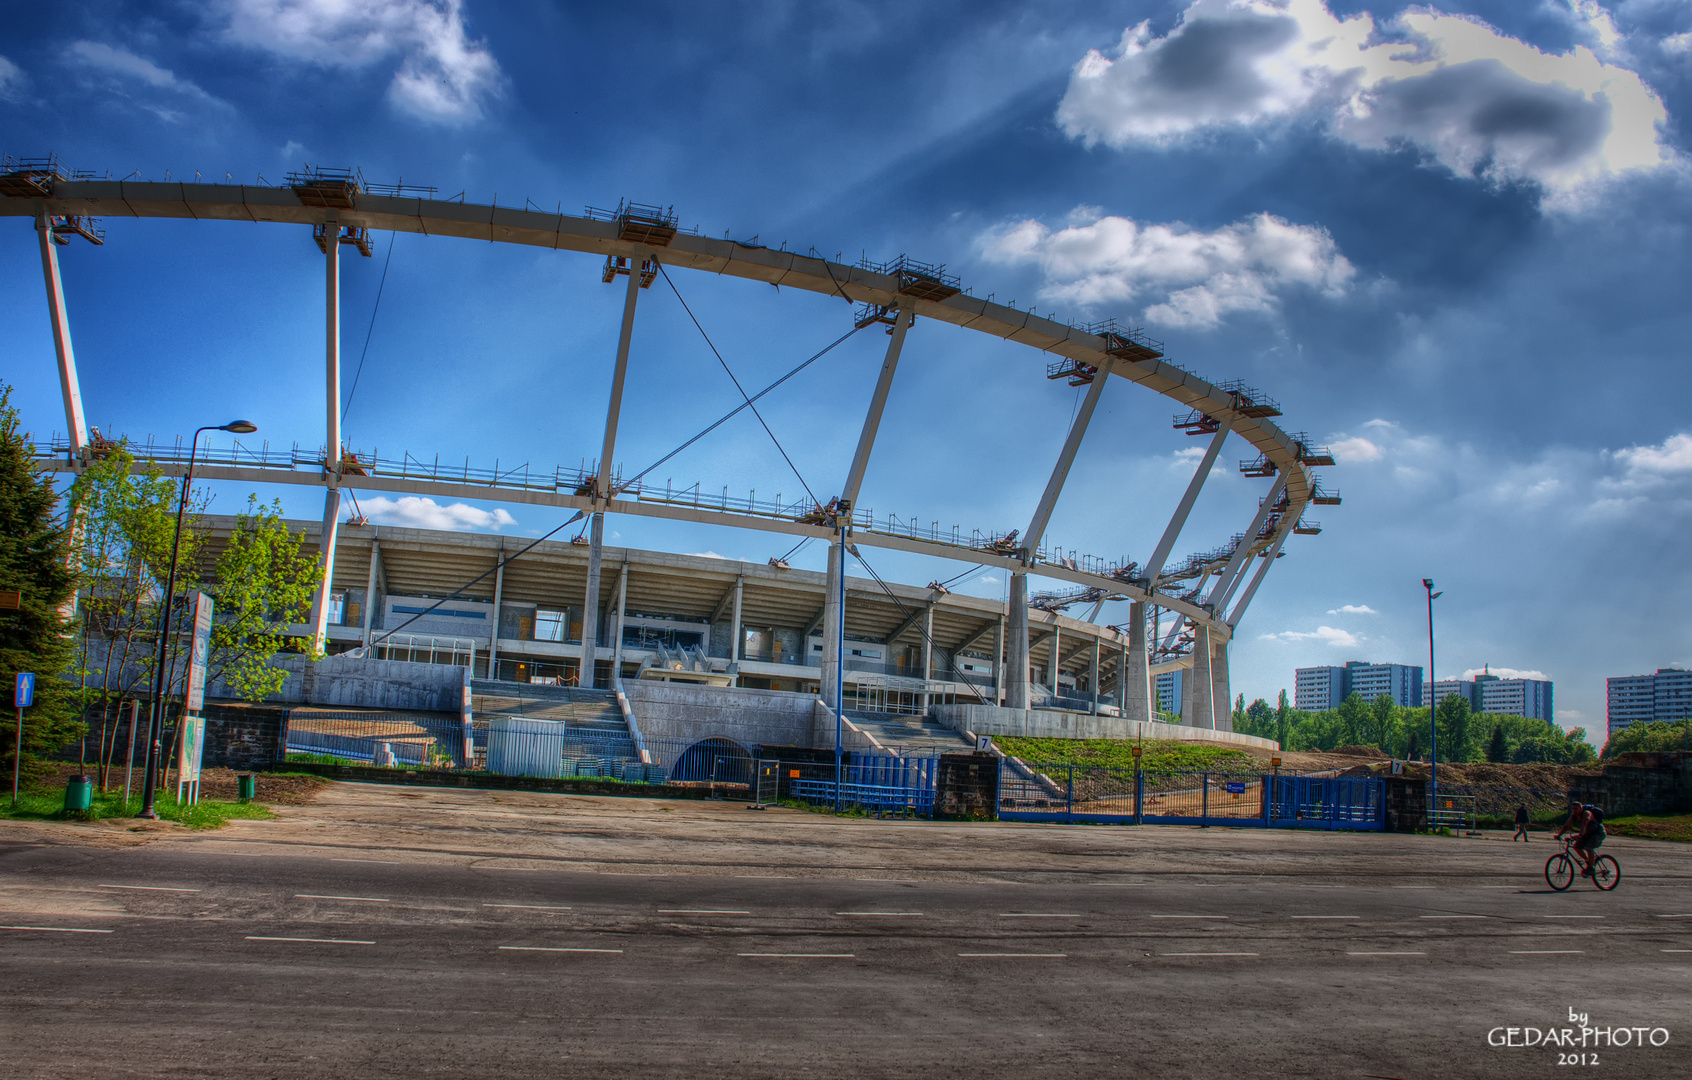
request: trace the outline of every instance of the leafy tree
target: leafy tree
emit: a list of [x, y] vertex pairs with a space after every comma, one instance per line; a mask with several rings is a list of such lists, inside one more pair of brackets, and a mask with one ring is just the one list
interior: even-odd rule
[[1692, 720], [1635, 722], [1613, 734], [1604, 746], [1602, 756], [1607, 759], [1624, 752], [1661, 752], [1687, 749], [1692, 742]]
[[1286, 690], [1282, 689], [1279, 694], [1278, 703], [1275, 711], [1276, 727], [1276, 741], [1280, 743], [1283, 748], [1287, 747], [1290, 739], [1291, 711]]
[[1421, 757], [1419, 743], [1420, 731], [1419, 727], [1413, 727], [1410, 731], [1405, 756], [1405, 760], [1415, 760]]
[[1472, 760], [1473, 746], [1470, 705], [1465, 698], [1452, 694], [1438, 704], [1436, 724], [1437, 744], [1435, 751], [1440, 761], [1453, 762], [1466, 762]]
[[1360, 693], [1354, 692], [1341, 702], [1336, 712], [1338, 721], [1337, 736], [1339, 740], [1335, 745], [1358, 745], [1365, 739], [1372, 718], [1368, 705]]
[[1245, 711], [1243, 729], [1248, 733], [1259, 737], [1274, 739], [1276, 735], [1276, 720], [1274, 712], [1262, 698], [1253, 701]]
[[1370, 705], [1373, 724], [1373, 728], [1369, 736], [1364, 741], [1389, 752], [1393, 743], [1396, 714], [1398, 708], [1390, 696], [1384, 694], [1378, 696]]
[[[76, 573], [70, 543], [71, 523], [59, 513], [60, 497], [49, 474], [36, 469], [28, 434], [20, 433], [18, 412], [10, 403], [11, 387], [0, 383], [0, 590], [19, 592], [20, 608], [0, 612], [0, 673], [9, 685], [15, 672], [33, 672], [37, 675], [34, 704], [24, 711], [21, 760], [16, 751], [16, 734], [0, 740], [4, 748], [0, 761], [9, 772], [16, 761], [23, 778], [36, 779], [50, 771], [43, 758], [84, 736], [79, 688], [63, 677], [74, 669], [75, 640], [68, 615], [75, 602]], [[1, 691], [10, 706], [11, 689]]]
[[267, 506], [250, 495], [246, 513], [237, 516], [235, 527], [216, 562], [212, 592], [216, 610], [207, 682], [221, 679], [239, 697], [260, 701], [278, 692], [286, 679], [286, 670], [272, 665], [272, 659], [288, 642], [281, 632], [283, 624], [304, 622], [322, 572], [314, 555], [301, 552], [305, 533], [291, 534], [285, 525], [279, 500]]
[[1507, 762], [1510, 757], [1510, 750], [1502, 723], [1495, 723], [1486, 753], [1487, 761], [1495, 763]]

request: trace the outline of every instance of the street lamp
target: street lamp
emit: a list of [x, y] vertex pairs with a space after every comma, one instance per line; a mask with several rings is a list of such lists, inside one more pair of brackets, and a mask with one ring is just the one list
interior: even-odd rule
[[1434, 580], [1424, 578], [1422, 582], [1427, 593], [1429, 652], [1429, 660], [1426, 697], [1428, 698], [1430, 711], [1430, 779], [1433, 795], [1437, 796], [1437, 704], [1436, 683], [1434, 675], [1435, 651], [1434, 646], [1433, 601], [1443, 594], [1433, 591]]
[[164, 671], [171, 629], [171, 613], [180, 542], [188, 495], [191, 487], [198, 437], [203, 431], [218, 430], [247, 434], [256, 431], [256, 425], [247, 420], [236, 420], [226, 424], [199, 427], [194, 433], [183, 483], [163, 601], [158, 644], [155, 655], [143, 791], [143, 806], [136, 817], [155, 820], [158, 816], [154, 808], [163, 719], [165, 684]]

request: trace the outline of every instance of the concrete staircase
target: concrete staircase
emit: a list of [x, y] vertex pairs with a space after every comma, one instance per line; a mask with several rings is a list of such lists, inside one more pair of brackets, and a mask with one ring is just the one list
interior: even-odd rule
[[973, 748], [960, 734], [923, 716], [848, 709], [845, 715], [856, 725], [890, 748], [925, 751], [964, 752]]
[[613, 691], [562, 686], [477, 679], [472, 681], [472, 705], [478, 749], [485, 745], [487, 722], [502, 718], [519, 718], [566, 723], [568, 733], [593, 740], [594, 747], [603, 749], [603, 756], [638, 760], [638, 755]]

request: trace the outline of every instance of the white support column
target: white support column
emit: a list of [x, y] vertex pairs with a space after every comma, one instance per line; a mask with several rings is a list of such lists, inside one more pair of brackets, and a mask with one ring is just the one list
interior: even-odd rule
[[1228, 661], [1228, 641], [1219, 634], [1211, 634], [1211, 687], [1213, 706], [1212, 727], [1221, 731], [1232, 731], [1232, 700]]
[[1125, 719], [1148, 721], [1156, 718], [1155, 700], [1150, 672], [1147, 633], [1146, 602], [1135, 601], [1130, 604], [1130, 628], [1124, 660], [1124, 684], [1121, 700]]
[[820, 664], [820, 697], [829, 708], [838, 710], [840, 704], [836, 699], [840, 645], [840, 583], [844, 570], [844, 553], [838, 536], [829, 543], [822, 628], [823, 646]]
[[1100, 673], [1101, 641], [1095, 634], [1092, 651], [1090, 677], [1092, 705], [1091, 712], [1096, 716], [1099, 710], [1100, 697], [1099, 688]]
[[731, 640], [730, 657], [733, 662], [738, 663], [744, 659], [744, 635], [743, 618], [744, 576], [737, 576], [733, 590], [731, 625]]
[[589, 535], [589, 560], [582, 615], [581, 658], [577, 685], [584, 688], [593, 688], [596, 684], [596, 651], [600, 600], [599, 596], [603, 546], [603, 514], [595, 513], [590, 516]]
[[602, 451], [594, 497], [603, 504], [611, 498], [611, 478], [620, 411], [631, 343], [636, 304], [640, 288], [640, 267], [642, 260], [639, 256], [631, 256], [628, 283], [610, 394]]
[[312, 653], [320, 656], [324, 651], [332, 591], [341, 494], [338, 488], [328, 488], [326, 492], [320, 536], [319, 565], [322, 571], [322, 578], [314, 595], [308, 622], [312, 633]]
[[1060, 694], [1059, 676], [1061, 668], [1061, 648], [1062, 642], [1061, 627], [1058, 622], [1058, 617], [1054, 612], [1053, 617], [1053, 626], [1048, 665], [1049, 687], [1053, 698], [1059, 698]]
[[1031, 706], [1031, 669], [1027, 573], [1013, 572], [1010, 579], [1007, 616], [1009, 636], [1006, 660], [1006, 688], [1005, 705], [1009, 708], [1025, 710]]
[[994, 639], [994, 680], [993, 687], [994, 693], [993, 704], [1002, 706], [1005, 701], [1005, 682], [1004, 677], [1006, 658], [1005, 648], [1006, 638], [1006, 623], [1005, 616], [1001, 614], [998, 619]]
[[609, 686], [614, 690], [621, 676], [621, 672], [627, 591], [629, 574], [629, 562], [626, 554], [621, 567], [617, 588], [616, 609], [611, 624], [615, 635], [611, 647], [612, 657], [610, 681]]
[[1184, 703], [1182, 723], [1188, 726], [1203, 728], [1214, 728], [1214, 689], [1212, 671], [1213, 647], [1208, 627], [1201, 623], [1194, 623], [1193, 665], [1184, 680], [1183, 693]]
[[367, 650], [371, 643], [375, 603], [380, 579], [380, 564], [381, 556], [378, 536], [372, 537], [364, 607], [362, 615], [362, 639], [363, 645]]
[[902, 307], [898, 312], [875, 389], [861, 430], [860, 437], [840, 498], [843, 503], [855, 504], [861, 487], [908, 329], [913, 319], [913, 311]]
[[1262, 562], [1242, 596], [1228, 617], [1230, 627], [1237, 626], [1246, 609], [1249, 605], [1269, 569], [1276, 560], [1290, 530], [1284, 531], [1264, 553], [1262, 557]]
[[1152, 556], [1146, 564], [1147, 592], [1155, 590], [1158, 577], [1217, 458], [1231, 427], [1231, 419], [1223, 418], [1174, 515], [1169, 522]]
[[1113, 360], [1108, 359], [1097, 370], [1067, 436], [1059, 457], [1021, 542], [1022, 548], [1031, 554], [1038, 549], [1049, 520], [1112, 368]]
[[1219, 615], [1225, 613], [1227, 604], [1240, 579], [1241, 572], [1259, 533], [1286, 485], [1286, 474], [1278, 475], [1269, 493], [1260, 506], [1250, 526], [1205, 601], [1206, 605]]
[[491, 680], [498, 679], [498, 647], [501, 625], [501, 615], [505, 561], [505, 540], [502, 535], [496, 557], [498, 561], [495, 573], [495, 582], [493, 598], [493, 605], [486, 677]]
[[66, 418], [68, 440], [72, 457], [80, 458], [88, 442], [88, 437], [56, 248], [51, 231], [51, 220], [44, 207], [38, 207], [37, 226], [52, 329], [58, 363], [59, 378]]
[[341, 442], [339, 266], [338, 261], [340, 226], [336, 220], [327, 223], [325, 240], [326, 258], [326, 410], [327, 420], [326, 443], [326, 468], [333, 475], [339, 475], [343, 452]]
[[933, 678], [933, 644], [932, 640], [934, 604], [931, 600], [924, 608], [921, 621], [923, 637], [922, 646], [922, 658], [924, 687], [921, 703], [925, 715], [931, 702], [929, 685]]

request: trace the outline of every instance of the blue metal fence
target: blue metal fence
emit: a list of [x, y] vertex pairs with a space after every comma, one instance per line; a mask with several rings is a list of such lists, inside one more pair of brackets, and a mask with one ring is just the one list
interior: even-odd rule
[[1147, 773], [1142, 771], [1065, 765], [1028, 765], [1006, 762], [1001, 767], [998, 810], [1000, 819], [1059, 822], [1376, 830], [1384, 828], [1384, 786], [1380, 780], [1319, 778], [1207, 771]]
[[[856, 807], [881, 811], [908, 811], [927, 816], [933, 813], [939, 759], [937, 755], [900, 757], [853, 753], [848, 756], [849, 763], [842, 766], [838, 803], [843, 807]], [[833, 806], [836, 802], [836, 783], [830, 779], [792, 779], [788, 788], [793, 798], [815, 804]]]

